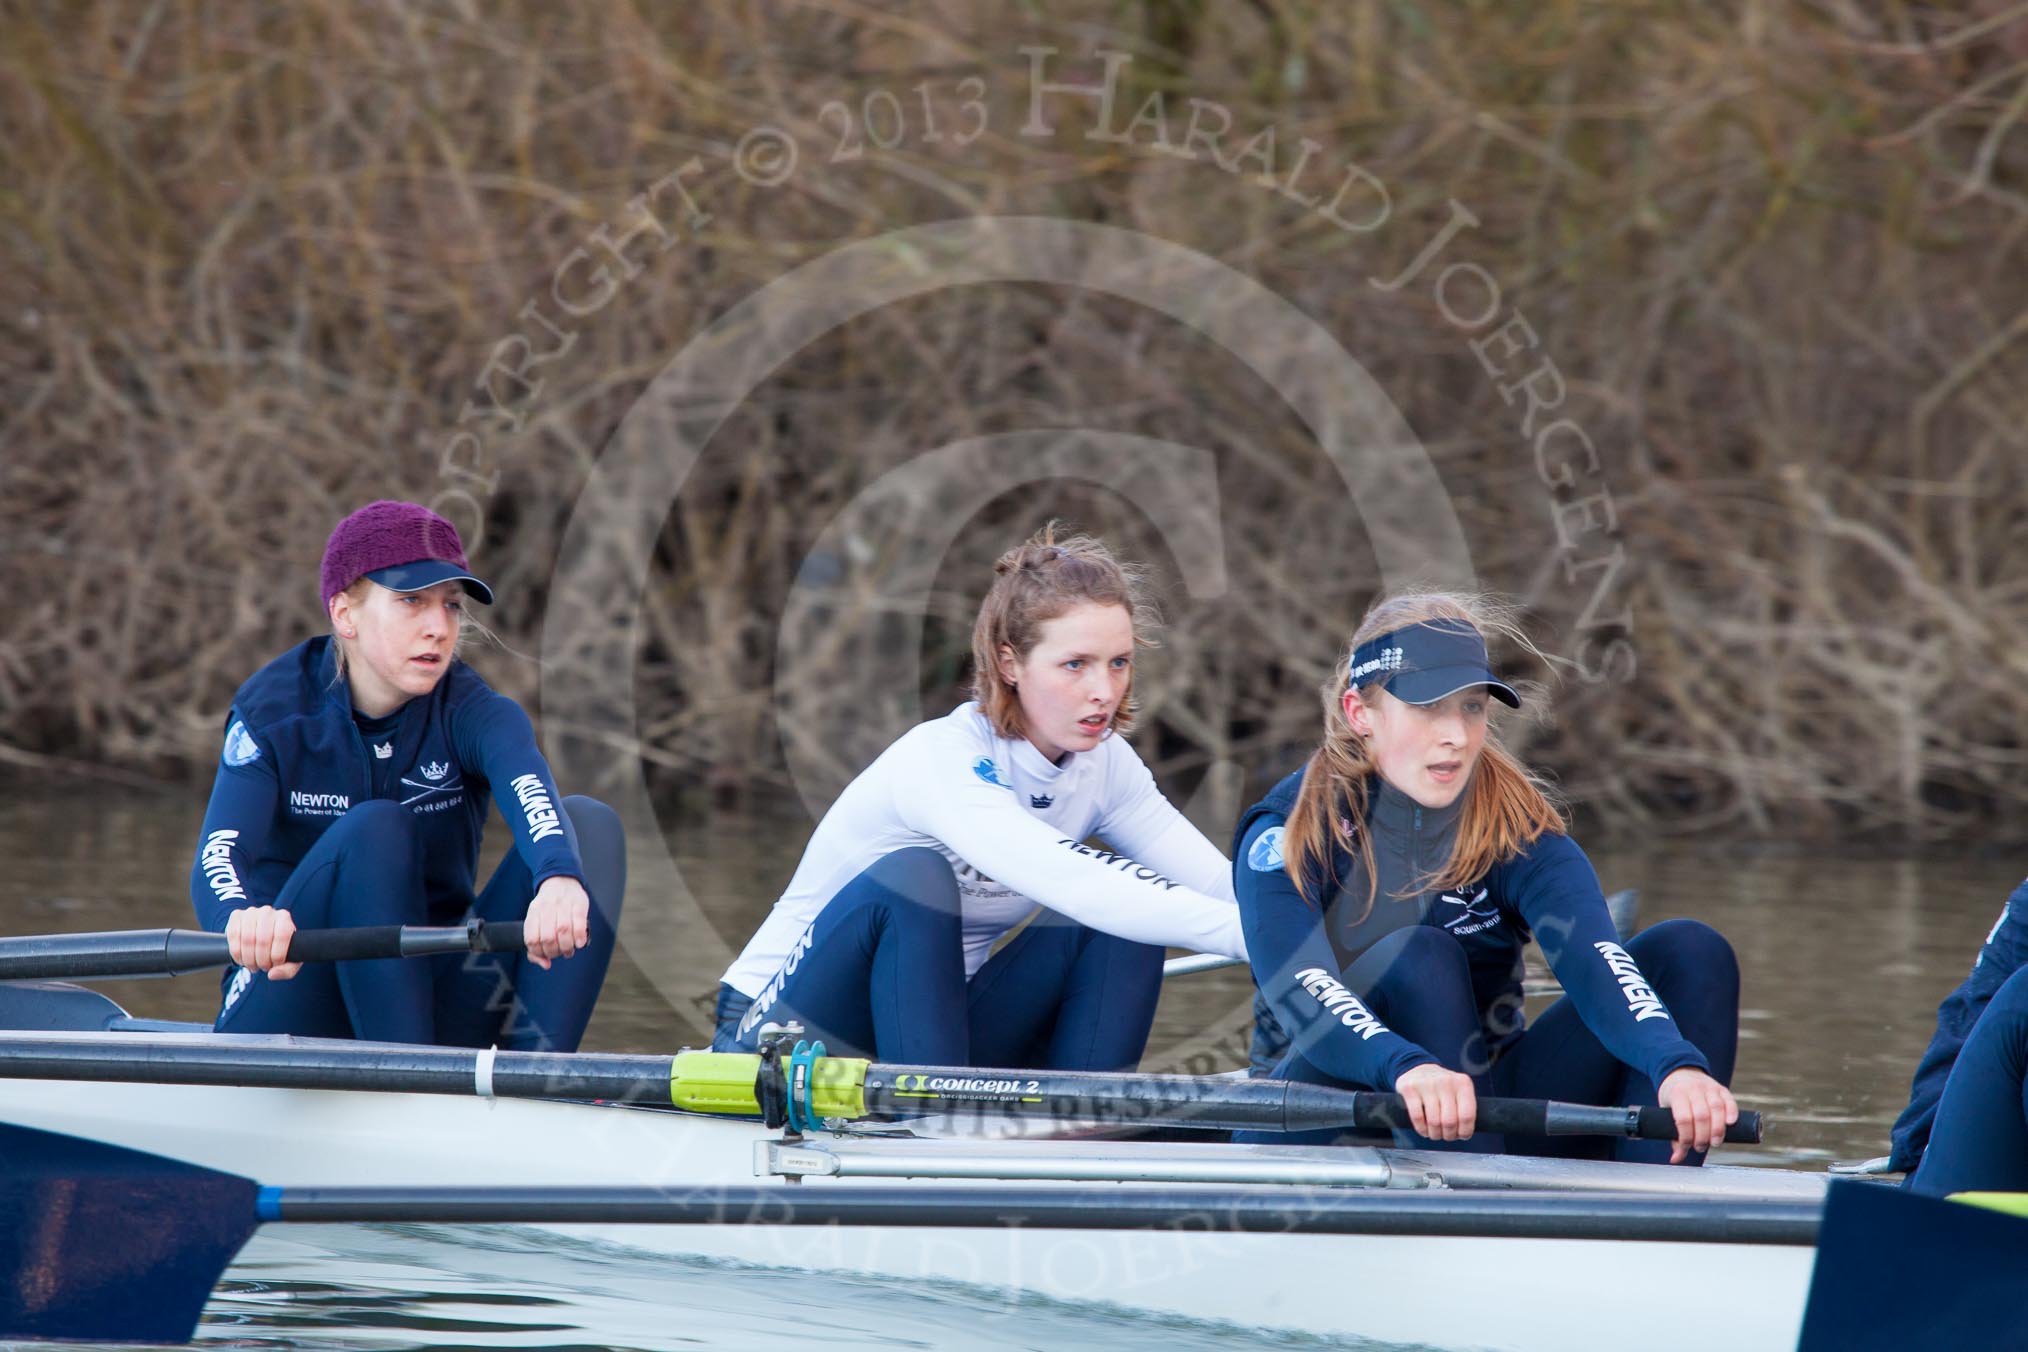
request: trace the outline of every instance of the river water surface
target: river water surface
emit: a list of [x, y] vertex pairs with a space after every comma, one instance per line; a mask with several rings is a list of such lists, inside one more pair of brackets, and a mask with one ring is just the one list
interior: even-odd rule
[[[201, 1341], [234, 1345], [378, 1349], [435, 1346], [745, 1347], [820, 1333], [828, 1346], [1249, 1346], [1250, 1338], [1229, 1330], [935, 1287], [896, 1290], [876, 1284], [678, 1262], [494, 1230], [340, 1226], [269, 1229], [249, 1246], [208, 1308]], [[1640, 889], [1642, 923], [1689, 915], [1717, 926], [1738, 949], [1745, 979], [1737, 1096], [1776, 1119], [1767, 1146], [1727, 1150], [1729, 1162], [1805, 1169], [1881, 1153], [1942, 996], [1962, 978], [2022, 867], [2002, 856], [1885, 857], [1746, 853], [1688, 846], [1591, 851], [1607, 886]], [[585, 1049], [668, 1052], [708, 1037], [698, 1012], [715, 988], [726, 950], [742, 943], [788, 877], [809, 824], [803, 818], [745, 814], [678, 824], [663, 842], [636, 842], [621, 944]], [[16, 786], [0, 797], [0, 932], [26, 934], [192, 924], [186, 883], [203, 805], [194, 794], [66, 789], [32, 794]], [[1240, 1065], [1249, 982], [1240, 970], [1177, 978], [1166, 987], [1145, 1069], [1201, 1071]], [[217, 977], [98, 983], [133, 1014], [208, 1020], [217, 1007]], [[507, 834], [496, 816], [488, 838], [495, 858]]]

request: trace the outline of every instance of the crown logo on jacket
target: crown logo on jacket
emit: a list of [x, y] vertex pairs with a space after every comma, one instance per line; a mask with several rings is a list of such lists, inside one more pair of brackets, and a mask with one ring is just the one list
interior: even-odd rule
[[448, 773], [450, 768], [448, 762], [430, 762], [423, 765], [421, 771], [424, 777], [432, 781], [442, 780]]

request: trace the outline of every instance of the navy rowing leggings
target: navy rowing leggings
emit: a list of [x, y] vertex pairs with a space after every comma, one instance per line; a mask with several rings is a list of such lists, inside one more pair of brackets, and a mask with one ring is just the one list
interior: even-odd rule
[[792, 950], [782, 969], [755, 1000], [721, 987], [715, 1050], [754, 1050], [763, 1024], [798, 1022], [833, 1054], [870, 1056], [893, 1063], [1092, 1070], [1130, 1069], [1138, 1063], [1151, 1028], [1161, 982], [1162, 949], [1104, 934], [1045, 909], [965, 981], [957, 885], [948, 861], [934, 850], [917, 847], [893, 852], [872, 864], [833, 897]]
[[[225, 1033], [273, 1033], [522, 1050], [574, 1051], [581, 1041], [612, 954], [626, 880], [625, 836], [618, 815], [597, 800], [569, 796], [563, 800], [565, 823], [579, 851], [591, 905], [588, 945], [545, 971], [518, 953], [458, 955], [306, 964], [294, 978], [280, 982], [239, 968], [228, 971], [225, 1004], [214, 1027]], [[297, 865], [276, 901], [303, 929], [449, 922], [426, 914], [423, 861], [412, 812], [391, 800], [369, 800], [352, 808], [330, 827]], [[510, 850], [464, 918], [519, 922], [536, 892], [531, 873], [517, 850]]]
[[1940, 1197], [1958, 1191], [2028, 1191], [2028, 967], [2007, 978], [1979, 1017], [1950, 1071], [1927, 1148], [1908, 1186], [1917, 1192]]
[[[1343, 979], [1391, 1029], [1435, 1055], [1446, 1068], [1471, 1073], [1480, 1096], [1527, 1097], [1597, 1105], [1654, 1105], [1657, 1092], [1646, 1076], [1620, 1062], [1583, 1023], [1571, 998], [1560, 998], [1504, 1050], [1490, 1072], [1466, 954], [1454, 938], [1436, 927], [1414, 926], [1390, 934], [1352, 964]], [[1671, 1012], [1682, 1035], [1706, 1056], [1715, 1079], [1730, 1084], [1736, 1057], [1740, 973], [1728, 941], [1702, 922], [1679, 919], [1661, 922], [1628, 940], [1625, 946]], [[1433, 1142], [1405, 1131], [1394, 1133], [1398, 1145], [1417, 1148], [1667, 1163], [1671, 1143], [1586, 1137], [1506, 1137], [1482, 1131], [1463, 1142]], [[1371, 1086], [1344, 1085], [1292, 1050], [1276, 1068], [1273, 1077], [1357, 1089]], [[1318, 1144], [1368, 1140], [1335, 1131], [1284, 1134], [1242, 1133], [1234, 1138], [1253, 1142]], [[1701, 1164], [1704, 1156], [1693, 1151], [1687, 1163]]]

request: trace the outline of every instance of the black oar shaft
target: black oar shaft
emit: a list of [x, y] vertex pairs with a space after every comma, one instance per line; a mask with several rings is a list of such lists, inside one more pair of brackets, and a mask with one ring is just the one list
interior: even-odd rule
[[[400, 1092], [675, 1104], [705, 1111], [755, 1115], [755, 1056], [686, 1052], [673, 1056], [468, 1050], [463, 1048], [311, 1041], [280, 1043], [220, 1033], [163, 1038], [0, 1033], [0, 1077]], [[896, 1065], [830, 1060], [812, 1117], [921, 1114], [1038, 1118], [1112, 1125], [1282, 1132], [1322, 1129], [1385, 1130], [1409, 1125], [1400, 1096], [1284, 1081]], [[1479, 1130], [1514, 1135], [1579, 1134], [1674, 1139], [1674, 1118], [1664, 1109], [1603, 1108], [1528, 1100], [1483, 1099], [1479, 1105]], [[1727, 1141], [1758, 1142], [1760, 1115], [1743, 1112]]]
[[867, 1111], [901, 1115], [932, 1113], [1093, 1121], [1110, 1125], [1195, 1128], [1211, 1130], [1284, 1130], [1288, 1082], [1163, 1075], [1123, 1076], [1101, 1073], [973, 1069], [876, 1063], [867, 1068], [864, 1091]]
[[229, 962], [223, 935], [179, 929], [154, 929], [0, 939], [0, 980], [13, 980], [166, 975], [197, 971]]
[[479, 1052], [467, 1049], [382, 1044], [360, 1047], [242, 1042], [229, 1035], [202, 1034], [144, 1044], [136, 1037], [0, 1037], [0, 1078], [120, 1081], [272, 1088], [306, 1088], [555, 1099], [668, 1102], [672, 1057], [601, 1053]]
[[773, 1183], [656, 1189], [633, 1187], [291, 1187], [265, 1190], [258, 1203], [259, 1219], [294, 1222], [747, 1224], [958, 1228], [1163, 1229], [1186, 1235], [1207, 1232], [1318, 1233], [1806, 1244], [1815, 1237], [1821, 1202], [1734, 1198], [1717, 1207], [1705, 1198], [1603, 1193], [1567, 1194], [1401, 1189], [1113, 1188], [966, 1183], [954, 1185], [923, 1181], [904, 1185], [793, 1187]]
[[[0, 939], [0, 980], [77, 979], [176, 975], [224, 966], [232, 961], [224, 934], [173, 928]], [[290, 961], [332, 961], [409, 957], [435, 954], [518, 950], [522, 945], [522, 926], [509, 922], [472, 923], [453, 927], [390, 926], [296, 931], [290, 943]]]
[[[1104, 1073], [987, 1070], [875, 1063], [866, 1070], [865, 1095], [868, 1111], [894, 1113], [951, 1112], [990, 1117], [1076, 1119], [1111, 1125], [1284, 1132], [1330, 1129], [1379, 1131], [1410, 1128], [1410, 1118], [1399, 1094], [1351, 1091], [1291, 1081], [1147, 1075], [1128, 1078]], [[1670, 1141], [1677, 1135], [1673, 1115], [1663, 1108], [1590, 1107], [1537, 1100], [1491, 1098], [1478, 1101], [1478, 1130], [1509, 1135], [1606, 1135]], [[1757, 1143], [1761, 1138], [1760, 1115], [1744, 1111], [1724, 1139], [1737, 1143]]]

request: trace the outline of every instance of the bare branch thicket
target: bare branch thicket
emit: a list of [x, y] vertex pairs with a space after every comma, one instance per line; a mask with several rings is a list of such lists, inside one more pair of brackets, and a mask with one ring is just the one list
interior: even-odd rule
[[[2028, 701], [2028, 420], [2022, 108], [2028, 92], [2028, 23], [1996, 3], [1966, 12], [1698, 2], [1441, 10], [1366, 0], [1091, 4], [1045, 28], [1021, 10], [793, 5], [426, 7], [320, 1], [279, 9], [100, 2], [0, 16], [7, 298], [0, 320], [1, 747], [11, 764], [171, 776], [207, 765], [233, 684], [314, 624], [313, 566], [331, 520], [370, 496], [441, 492], [444, 450], [461, 423], [482, 435], [483, 563], [502, 585], [501, 636], [532, 654], [560, 535], [599, 450], [666, 361], [761, 285], [844, 244], [951, 215], [1028, 214], [1101, 221], [1187, 245], [1245, 271], [1331, 330], [1377, 380], [1427, 445], [1470, 535], [1481, 580], [1527, 602], [1565, 680], [1527, 748], [1605, 819], [1639, 829], [1942, 838], [2020, 834]], [[777, 625], [816, 540], [878, 477], [953, 441], [1041, 426], [1107, 429], [1215, 451], [1229, 591], [1196, 598], [1170, 586], [1166, 646], [1146, 663], [1150, 756], [1178, 784], [1224, 764], [1263, 774], [1291, 763], [1315, 726], [1314, 686], [1381, 577], [1347, 489], [1270, 387], [1174, 319], [1067, 288], [1006, 285], [922, 298], [855, 321], [803, 350], [730, 415], [668, 515], [641, 615], [638, 749], [669, 785], [729, 793], [782, 779], [784, 737], [851, 770], [838, 730], [900, 716], [913, 699], [868, 652], [881, 594], [877, 529], [836, 565], [869, 628], [808, 642], [787, 728], [775, 698]], [[1220, 103], [1241, 131], [1273, 126], [1283, 168], [1305, 136], [1389, 187], [1389, 223], [1351, 234], [1240, 173], [1141, 147], [1019, 135], [1034, 43], [1095, 74], [1094, 42], [1134, 53], [1122, 107], [1163, 92], [1178, 134], [1191, 97]], [[1598, 455], [1597, 473], [1559, 487], [1536, 459], [1509, 373], [1493, 375], [1427, 285], [1381, 293], [1457, 204], [1480, 221], [1454, 248], [1501, 283], [1501, 321], [1524, 317]], [[552, 302], [557, 268], [644, 187], [696, 154], [711, 222], [646, 264], [524, 379], [480, 375], [503, 338], [558, 343], [521, 315]], [[967, 609], [993, 554], [1048, 513], [1071, 517], [1180, 576], [1169, 547], [1128, 497], [1065, 481], [1012, 492], [978, 513], [940, 568], [918, 659], [932, 706], [960, 689]], [[835, 163], [823, 102], [952, 87], [971, 74], [992, 92], [988, 133]], [[790, 185], [766, 190], [727, 171], [729, 149], [762, 122], [792, 131], [806, 156]], [[505, 655], [484, 659], [496, 684], [531, 696], [534, 666]], [[1622, 636], [1609, 681], [1584, 679]], [[1059, 121], [1086, 127], [1091, 109], [1061, 101]]]

